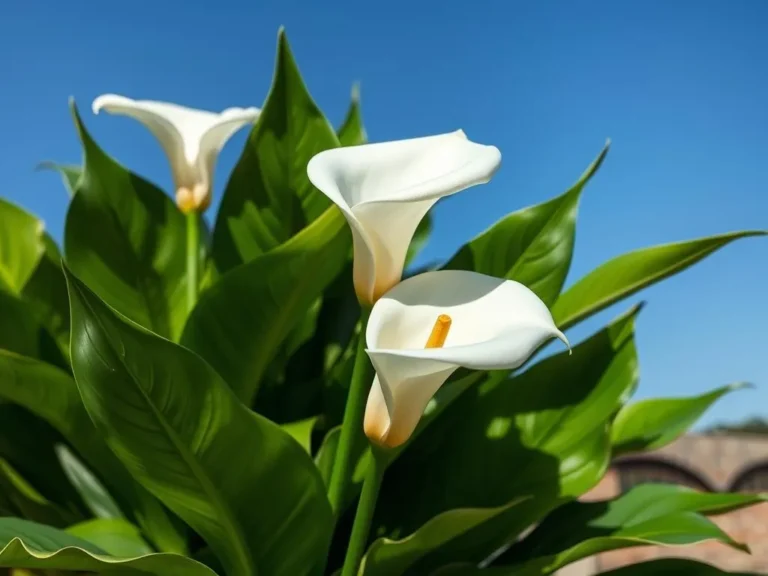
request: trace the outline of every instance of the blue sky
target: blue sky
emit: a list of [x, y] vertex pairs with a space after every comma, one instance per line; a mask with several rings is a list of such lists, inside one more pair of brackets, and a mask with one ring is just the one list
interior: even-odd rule
[[[602, 1], [392, 1], [384, 3], [139, 0], [130, 3], [78, 2], [15, 2], [0, 6], [0, 118], [2, 194], [42, 216], [53, 235], [60, 239], [67, 198], [56, 175], [33, 171], [39, 160], [79, 162], [80, 150], [67, 109], [67, 98], [74, 95], [96, 140], [124, 164], [168, 189], [171, 180], [166, 162], [150, 133], [129, 119], [90, 115], [91, 99], [106, 91], [212, 109], [262, 104], [272, 76], [277, 28], [283, 24], [311, 94], [335, 125], [342, 121], [353, 81], [361, 81], [364, 117], [371, 140], [390, 140], [464, 129], [471, 139], [501, 148], [503, 166], [491, 183], [459, 194], [436, 209], [436, 229], [422, 259], [442, 258], [508, 212], [546, 200], [569, 187], [610, 136], [613, 150], [582, 198], [570, 284], [602, 261], [634, 248], [734, 230], [768, 228], [768, 3], [754, 0]], [[768, 368], [764, 328], [767, 323], [768, 238], [741, 240], [688, 271], [641, 294], [649, 303], [637, 323], [642, 383], [637, 397], [692, 394], [736, 380], [753, 381], [759, 389], [733, 394], [708, 414], [706, 423], [768, 413]], [[244, 131], [230, 142], [219, 161], [217, 199], [246, 136]], [[624, 302], [570, 333], [575, 340], [598, 328], [630, 305]]]

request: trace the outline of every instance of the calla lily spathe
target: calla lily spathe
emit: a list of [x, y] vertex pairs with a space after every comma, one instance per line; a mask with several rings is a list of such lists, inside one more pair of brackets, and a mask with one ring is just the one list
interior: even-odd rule
[[256, 121], [260, 113], [258, 108], [230, 108], [218, 113], [189, 108], [170, 103], [142, 100], [134, 100], [119, 95], [109, 94], [95, 98], [92, 107], [96, 114], [102, 109], [110, 113], [132, 117], [144, 124], [158, 139], [169, 159], [176, 189], [176, 202], [184, 213], [204, 211], [210, 203], [214, 170], [218, 154], [230, 137], [243, 126]]
[[[373, 443], [391, 448], [403, 444], [413, 433], [429, 401], [454, 371], [460, 367], [479, 370], [512, 369], [522, 365], [541, 344], [555, 336], [568, 345], [566, 337], [558, 330], [546, 305], [528, 288], [515, 281], [499, 279], [474, 272], [447, 270], [423, 273], [403, 281], [377, 301], [372, 310], [366, 332], [367, 352], [376, 371], [376, 376], [369, 394], [364, 419], [365, 433]], [[435, 321], [442, 315], [450, 316], [450, 328], [442, 348], [425, 348]]]
[[461, 130], [451, 133], [413, 139], [331, 149], [320, 153], [312, 158], [307, 167], [309, 180], [342, 210], [352, 229], [354, 249], [354, 284], [359, 301], [369, 305], [400, 281], [408, 248], [417, 227], [428, 211], [440, 198], [488, 181], [500, 165], [501, 155], [497, 148], [470, 142]]

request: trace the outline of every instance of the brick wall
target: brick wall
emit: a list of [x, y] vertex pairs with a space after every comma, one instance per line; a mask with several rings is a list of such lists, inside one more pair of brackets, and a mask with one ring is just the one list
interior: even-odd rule
[[[584, 496], [583, 500], [601, 500], [615, 496], [622, 491], [622, 484], [641, 480], [644, 475], [653, 475], [655, 462], [661, 480], [668, 482], [677, 474], [680, 482], [701, 489], [716, 491], [755, 491], [768, 492], [768, 437], [745, 435], [713, 436], [688, 435], [655, 453], [619, 459], [600, 484]], [[559, 572], [560, 576], [587, 576], [628, 564], [663, 557], [683, 557], [697, 559], [732, 571], [748, 571], [768, 574], [768, 503], [711, 518], [736, 540], [747, 544], [751, 550], [751, 555], [714, 542], [679, 548], [645, 547], [620, 550], [602, 554], [570, 566]]]

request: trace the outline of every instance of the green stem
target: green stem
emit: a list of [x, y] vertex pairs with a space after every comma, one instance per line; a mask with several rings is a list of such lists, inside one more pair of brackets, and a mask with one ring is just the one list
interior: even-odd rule
[[199, 240], [199, 216], [197, 212], [193, 211], [186, 214], [187, 258], [187, 297], [188, 311], [191, 312], [197, 302], [198, 284]]
[[366, 351], [365, 331], [370, 310], [364, 307], [361, 314], [362, 323], [350, 387], [344, 413], [340, 436], [329, 485], [329, 499], [335, 513], [339, 515], [344, 502], [344, 497], [354, 469], [353, 457], [356, 456], [355, 445], [360, 442], [363, 432], [363, 419], [367, 395], [373, 380], [374, 371]]
[[383, 452], [375, 446], [371, 446], [371, 455], [358, 506], [342, 571], [341, 576], [356, 576], [362, 559], [364, 555], [377, 500], [386, 465], [386, 459]]

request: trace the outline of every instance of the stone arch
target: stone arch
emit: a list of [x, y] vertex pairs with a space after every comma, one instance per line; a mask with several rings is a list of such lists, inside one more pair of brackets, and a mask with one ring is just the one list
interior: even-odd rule
[[768, 492], [768, 461], [762, 461], [746, 467], [738, 472], [729, 483], [728, 491], [735, 492]]
[[659, 482], [684, 485], [700, 491], [713, 492], [718, 491], [705, 476], [685, 465], [668, 458], [657, 455], [645, 455], [639, 456], [625, 457], [615, 462], [613, 466], [617, 473], [620, 487], [622, 492], [637, 484], [651, 482]]

